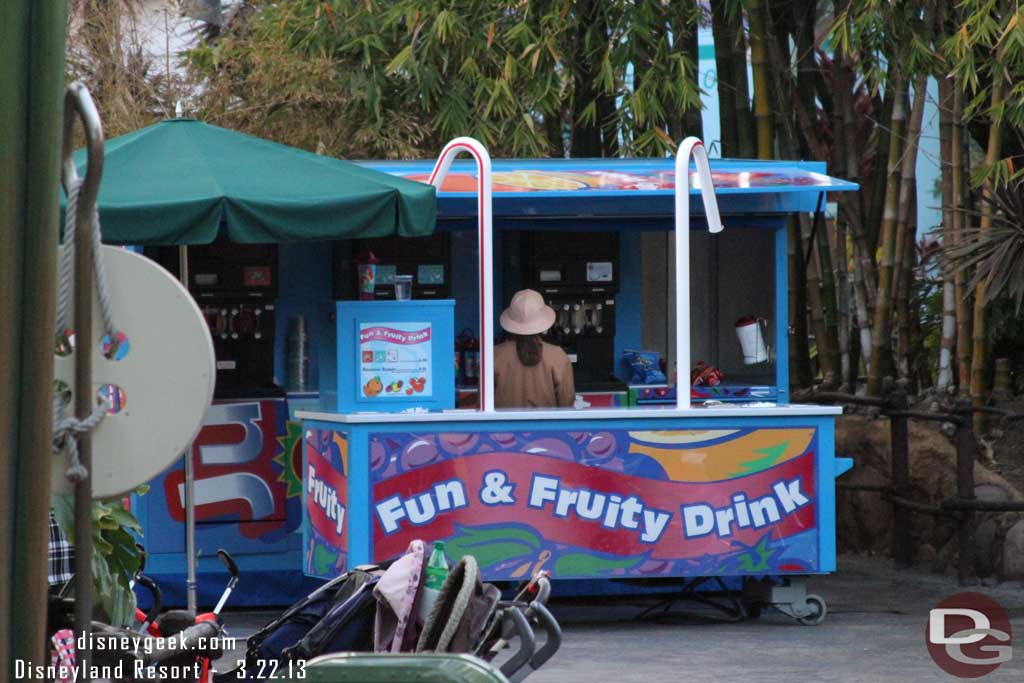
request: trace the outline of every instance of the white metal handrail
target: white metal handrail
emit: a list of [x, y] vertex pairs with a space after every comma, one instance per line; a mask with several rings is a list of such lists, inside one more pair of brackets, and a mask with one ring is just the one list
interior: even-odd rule
[[[676, 330], [677, 408], [689, 409], [690, 344], [689, 229], [690, 223], [689, 190], [689, 161], [692, 156], [696, 166], [709, 232], [720, 233], [723, 229], [706, 149], [697, 137], [688, 137], [679, 144], [675, 167], [675, 241], [676, 297], [675, 306]], [[464, 151], [472, 155], [477, 163], [478, 177], [479, 267], [481, 355], [480, 360], [480, 406], [483, 412], [494, 412], [493, 337], [493, 253], [492, 180], [491, 159], [485, 147], [478, 141], [469, 137], [461, 137], [450, 141], [442, 151], [428, 181], [437, 189], [441, 188], [455, 158]]]
[[681, 142], [677, 151], [675, 167], [675, 257], [676, 282], [675, 289], [676, 346], [675, 350], [677, 373], [676, 383], [677, 393], [677, 408], [687, 410], [690, 406], [690, 267], [689, 245], [690, 212], [689, 161], [692, 156], [695, 163], [709, 231], [713, 233], [721, 232], [723, 227], [716, 197], [707, 153], [702, 142], [697, 137], [688, 137]]
[[467, 152], [476, 159], [478, 170], [478, 183], [477, 187], [479, 232], [478, 255], [480, 302], [480, 341], [481, 345], [479, 374], [480, 380], [480, 408], [487, 413], [494, 412], [493, 331], [493, 269], [492, 176], [490, 155], [480, 142], [470, 137], [459, 137], [449, 142], [442, 151], [429, 178], [429, 183], [440, 190], [455, 158], [462, 152]]

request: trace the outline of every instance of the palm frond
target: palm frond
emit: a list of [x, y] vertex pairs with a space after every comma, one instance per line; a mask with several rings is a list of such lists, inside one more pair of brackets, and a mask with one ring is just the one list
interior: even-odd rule
[[[1019, 182], [984, 194], [982, 198], [993, 215], [990, 229], [982, 230], [976, 226], [963, 229], [961, 241], [954, 245], [945, 245], [944, 260], [953, 270], [971, 272], [969, 287], [973, 289], [979, 284], [987, 283], [985, 304], [989, 304], [1004, 295], [1014, 301], [1018, 314], [1024, 301], [1024, 182]], [[981, 212], [974, 210], [961, 210], [962, 214], [973, 219], [980, 216]]]

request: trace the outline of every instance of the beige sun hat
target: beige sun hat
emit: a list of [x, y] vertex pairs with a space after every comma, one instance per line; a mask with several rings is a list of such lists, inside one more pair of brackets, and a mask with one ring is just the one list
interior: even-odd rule
[[500, 316], [501, 327], [506, 331], [513, 334], [524, 335], [540, 334], [546, 331], [554, 324], [556, 317], [555, 311], [546, 304], [541, 294], [531, 289], [524, 289], [514, 295], [510, 304]]

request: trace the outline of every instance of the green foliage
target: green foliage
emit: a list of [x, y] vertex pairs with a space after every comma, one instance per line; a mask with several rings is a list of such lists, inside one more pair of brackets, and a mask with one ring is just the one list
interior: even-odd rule
[[[1001, 0], [965, 0], [958, 4], [958, 20], [954, 30], [950, 31], [942, 46], [945, 72], [954, 79], [967, 95], [965, 113], [968, 122], [979, 122], [1015, 129], [1019, 137], [1024, 131], [1024, 81], [1019, 77], [1024, 71], [1024, 7]], [[1024, 177], [1024, 169], [1010, 156], [999, 158], [995, 163], [980, 165], [972, 170], [971, 181], [976, 188], [987, 182], [994, 187], [1006, 186]], [[1002, 101], [992, 102], [990, 85], [997, 80], [1004, 81], [1006, 93]]]
[[[198, 95], [192, 105], [203, 119], [338, 156], [405, 157], [433, 154], [450, 138], [466, 134], [480, 139], [497, 156], [563, 156], [563, 124], [598, 124], [628, 153], [662, 153], [673, 145], [666, 131], [687, 109], [700, 106], [695, 64], [671, 42], [696, 27], [695, 3], [664, 3], [659, 0], [611, 0], [591, 4], [564, 0], [365, 0], [294, 0], [290, 2], [249, 2], [243, 18], [212, 42], [204, 42], [185, 55]], [[599, 120], [598, 96], [618, 102], [609, 120]], [[582, 5], [598, 15], [599, 22], [585, 20]]]
[[[966, 228], [963, 232], [963, 241], [954, 247], [947, 248], [946, 255], [954, 267], [973, 274], [969, 283], [971, 289], [983, 282], [987, 282], [986, 303], [990, 304], [1005, 296], [1014, 303], [1018, 315], [1024, 300], [1024, 180], [1013, 185], [1000, 187], [990, 195], [985, 192], [981, 201], [988, 203], [992, 214], [992, 225], [987, 231], [976, 227]], [[980, 218], [980, 212], [968, 211], [968, 218]]]
[[[118, 502], [94, 502], [92, 508], [92, 539], [93, 545], [92, 568], [94, 597], [97, 607], [101, 609], [107, 622], [115, 626], [127, 626], [133, 620], [136, 603], [134, 594], [129, 587], [129, 581], [139, 567], [139, 557], [135, 546], [136, 540], [132, 533], [141, 534], [142, 530], [136, 518]], [[75, 536], [73, 501], [72, 496], [60, 496], [53, 499], [54, 516], [72, 544]]]

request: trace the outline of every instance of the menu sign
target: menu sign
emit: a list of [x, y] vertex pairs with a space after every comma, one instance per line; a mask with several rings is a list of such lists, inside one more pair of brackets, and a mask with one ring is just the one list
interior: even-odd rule
[[409, 398], [417, 396], [432, 397], [432, 350], [431, 346], [432, 324], [427, 322], [396, 322], [390, 323], [373, 322], [359, 324], [359, 357], [361, 396], [365, 398]]

